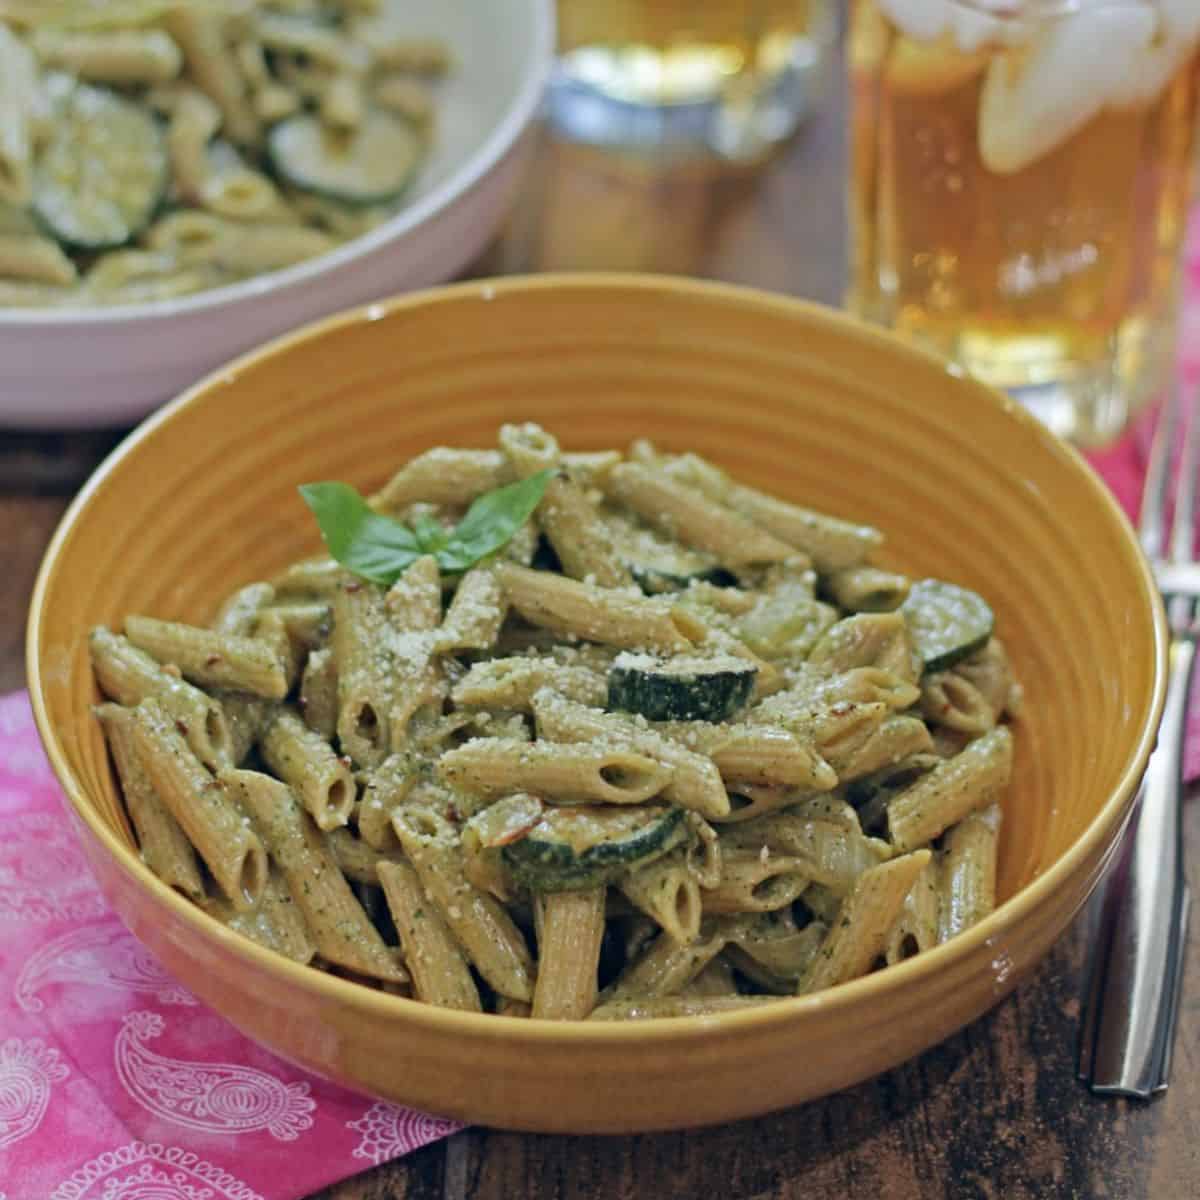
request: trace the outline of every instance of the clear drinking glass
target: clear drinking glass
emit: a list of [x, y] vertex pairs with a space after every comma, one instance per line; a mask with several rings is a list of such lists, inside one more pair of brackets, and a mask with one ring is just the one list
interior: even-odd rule
[[1200, 0], [853, 0], [848, 52], [853, 94], [851, 212], [854, 240], [850, 307], [954, 358], [967, 370], [1015, 394], [1057, 431], [1082, 443], [1100, 443], [1118, 434], [1133, 413], [1157, 394], [1172, 360], [1179, 256], [1192, 192], [1200, 86]]
[[649, 150], [672, 157], [707, 155], [741, 160], [757, 158], [793, 131], [815, 102], [834, 39], [834, 0], [558, 0], [560, 61], [549, 95], [550, 122], [560, 134], [587, 143]]

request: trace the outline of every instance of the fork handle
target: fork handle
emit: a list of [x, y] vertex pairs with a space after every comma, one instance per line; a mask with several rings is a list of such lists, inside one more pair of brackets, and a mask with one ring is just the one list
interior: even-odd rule
[[1176, 637], [1170, 647], [1167, 696], [1157, 744], [1146, 769], [1123, 894], [1119, 896], [1107, 954], [1097, 954], [1097, 968], [1105, 973], [1097, 992], [1099, 1008], [1090, 1071], [1092, 1091], [1145, 1098], [1165, 1087], [1175, 1024], [1177, 990], [1182, 966], [1183, 937], [1190, 899], [1183, 872], [1181, 812], [1183, 751], [1189, 693], [1196, 652], [1195, 642]]

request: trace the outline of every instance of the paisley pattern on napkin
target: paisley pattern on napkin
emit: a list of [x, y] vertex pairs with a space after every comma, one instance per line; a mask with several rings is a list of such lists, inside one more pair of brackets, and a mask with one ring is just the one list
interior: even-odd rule
[[456, 1124], [350, 1093], [283, 1062], [247, 1039], [173, 980], [112, 914], [94, 883], [64, 814], [61, 793], [41, 750], [26, 696], [23, 692], [0, 699], [0, 1200], [292, 1200], [453, 1132]]

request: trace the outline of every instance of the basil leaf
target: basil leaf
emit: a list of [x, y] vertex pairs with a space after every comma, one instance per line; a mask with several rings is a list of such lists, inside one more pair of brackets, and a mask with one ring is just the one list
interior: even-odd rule
[[530, 477], [481, 495], [473, 502], [462, 520], [437, 556], [442, 569], [449, 572], [464, 571], [504, 546], [531, 515], [541, 500], [554, 471], [545, 470]]
[[425, 554], [436, 554], [446, 545], [449, 535], [442, 525], [428, 513], [418, 513], [413, 517], [412, 526], [416, 539]]
[[330, 481], [302, 485], [298, 490], [316, 518], [324, 540], [332, 557], [353, 573], [373, 583], [389, 587], [424, 551], [416, 536], [404, 525], [372, 511], [358, 492], [347, 484]]

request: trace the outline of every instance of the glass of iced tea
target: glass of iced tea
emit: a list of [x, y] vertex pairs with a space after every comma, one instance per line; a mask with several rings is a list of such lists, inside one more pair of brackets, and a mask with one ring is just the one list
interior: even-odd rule
[[558, 0], [560, 62], [549, 92], [550, 121], [560, 134], [586, 143], [649, 151], [674, 158], [707, 155], [738, 160], [754, 160], [793, 132], [818, 97], [835, 34], [834, 0]]
[[851, 212], [854, 240], [850, 306], [959, 362], [965, 369], [1015, 394], [1059, 432], [1082, 443], [1101, 443], [1116, 435], [1161, 386], [1172, 359], [1179, 259], [1192, 190], [1200, 90], [1200, 0], [853, 0], [848, 52], [853, 94]]

